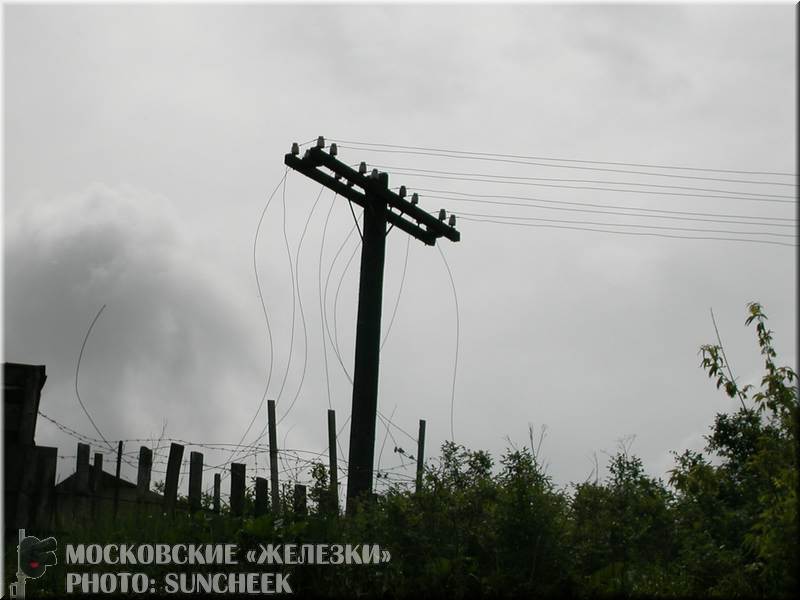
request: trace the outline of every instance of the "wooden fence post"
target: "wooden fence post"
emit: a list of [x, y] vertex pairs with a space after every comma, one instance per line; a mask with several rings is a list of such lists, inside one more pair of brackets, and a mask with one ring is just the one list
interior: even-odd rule
[[328, 427], [329, 449], [329, 467], [330, 485], [329, 490], [331, 501], [331, 510], [334, 514], [338, 514], [338, 468], [336, 438], [336, 428], [335, 411], [332, 409], [328, 409]]
[[89, 485], [91, 496], [91, 514], [94, 519], [97, 516], [98, 506], [102, 506], [101, 490], [102, 486], [103, 460], [103, 454], [98, 452], [94, 454], [94, 462], [90, 472]]
[[213, 510], [216, 514], [220, 512], [220, 506], [221, 484], [221, 475], [218, 473], [214, 473], [214, 491]]
[[77, 457], [73, 503], [73, 517], [77, 517], [82, 516], [86, 509], [86, 500], [89, 490], [89, 465], [90, 445], [79, 442], [77, 446]]
[[306, 486], [301, 484], [294, 484], [293, 507], [295, 515], [307, 515], [307, 501]]
[[280, 500], [278, 474], [277, 437], [276, 431], [275, 400], [268, 400], [268, 417], [269, 439], [270, 477], [272, 507], [272, 511], [277, 514], [280, 507]]
[[239, 463], [231, 463], [231, 475], [230, 508], [232, 516], [241, 516], [243, 512], [245, 485], [245, 464]]
[[118, 443], [116, 462], [116, 469], [114, 485], [113, 512], [113, 518], [115, 523], [117, 518], [119, 505], [119, 498], [121, 478], [121, 462], [123, 446], [121, 439]]
[[55, 507], [55, 480], [58, 449], [53, 447], [36, 447], [37, 465], [37, 478], [36, 482], [37, 494], [36, 501], [33, 507], [33, 526], [46, 531], [51, 529]]
[[425, 438], [426, 422], [427, 421], [420, 419], [419, 424], [417, 456], [416, 479], [416, 492], [420, 492], [422, 488], [424, 467]]
[[254, 512], [256, 516], [260, 516], [266, 513], [268, 501], [268, 486], [266, 478], [257, 477], [255, 481], [255, 508]]
[[175, 443], [171, 443], [164, 489], [164, 511], [171, 516], [173, 516], [177, 499], [177, 492], [178, 482], [184, 449], [183, 445]]
[[190, 452], [190, 459], [189, 492], [189, 504], [191, 512], [195, 512], [200, 509], [201, 505], [202, 478], [203, 470], [203, 454], [199, 452]]
[[137, 480], [137, 499], [140, 503], [145, 500], [149, 492], [151, 479], [152, 457], [152, 451], [145, 446], [141, 446], [139, 453]]

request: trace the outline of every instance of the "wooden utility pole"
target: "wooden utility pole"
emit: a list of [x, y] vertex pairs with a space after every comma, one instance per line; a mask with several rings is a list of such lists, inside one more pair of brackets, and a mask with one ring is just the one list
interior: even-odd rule
[[406, 198], [406, 189], [403, 185], [397, 194], [388, 188], [388, 174], [374, 169], [368, 176], [366, 164], [361, 162], [358, 172], [336, 159], [337, 147], [333, 143], [326, 154], [324, 137], [319, 136], [315, 147], [306, 151], [301, 159], [298, 144], [293, 144], [291, 153], [285, 155], [285, 164], [362, 207], [364, 211], [358, 305], [350, 438], [346, 513], [353, 514], [359, 499], [369, 496], [372, 486], [376, 422], [383, 278], [387, 224], [397, 228], [432, 246], [440, 236], [455, 242], [460, 241], [460, 234], [455, 228], [455, 218], [452, 214], [448, 224], [444, 223], [445, 211], [440, 210], [438, 219], [417, 206], [419, 195], [413, 194], [410, 203]]

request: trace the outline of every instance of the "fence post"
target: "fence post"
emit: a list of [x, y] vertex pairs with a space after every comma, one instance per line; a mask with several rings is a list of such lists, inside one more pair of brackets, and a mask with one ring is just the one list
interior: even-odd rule
[[114, 494], [113, 517], [115, 523], [117, 518], [119, 505], [119, 500], [121, 469], [121, 461], [123, 446], [121, 439], [118, 443], [116, 462], [116, 470], [114, 486]]
[[330, 487], [331, 509], [334, 514], [338, 514], [338, 468], [336, 438], [336, 429], [335, 410], [328, 408], [328, 427], [329, 449], [329, 465]]
[[255, 481], [255, 508], [254, 512], [256, 516], [264, 515], [267, 509], [268, 499], [267, 481], [265, 478], [257, 477]]
[[164, 489], [164, 511], [171, 516], [174, 515], [174, 511], [177, 499], [177, 492], [178, 482], [184, 449], [183, 445], [172, 442], [171, 443]]
[[307, 501], [306, 486], [301, 484], [294, 484], [293, 507], [295, 515], [307, 515]]
[[214, 473], [214, 491], [213, 510], [216, 514], [220, 512], [220, 503], [221, 481], [221, 475], [218, 473]]
[[190, 455], [189, 493], [189, 504], [191, 512], [195, 512], [200, 509], [201, 505], [202, 476], [203, 472], [203, 453], [192, 451]]
[[98, 505], [102, 504], [100, 495], [100, 491], [102, 487], [103, 457], [102, 453], [98, 452], [94, 454], [94, 462], [90, 472], [89, 485], [91, 496], [91, 514], [94, 519], [96, 517], [98, 510]]
[[231, 480], [230, 503], [230, 508], [232, 516], [241, 516], [243, 512], [245, 484], [245, 464], [239, 463], [231, 463]]
[[89, 465], [90, 445], [79, 442], [77, 446], [77, 457], [73, 505], [73, 517], [79, 516], [85, 511], [89, 485]]
[[152, 451], [145, 446], [141, 446], [139, 453], [137, 480], [137, 499], [140, 503], [145, 500], [149, 491], [151, 479], [152, 457]]
[[33, 509], [33, 525], [39, 529], [51, 530], [53, 520], [55, 491], [55, 480], [58, 448], [44, 447], [37, 447], [36, 453], [37, 461], [37, 478], [36, 485], [38, 489], [38, 497]]
[[426, 421], [421, 419], [420, 418], [419, 425], [417, 455], [416, 480], [416, 492], [420, 492], [422, 488], [424, 465], [425, 437]]
[[275, 400], [268, 400], [268, 417], [269, 439], [270, 476], [272, 508], [273, 512], [277, 514], [280, 506], [280, 500], [278, 474], [277, 437], [276, 431]]

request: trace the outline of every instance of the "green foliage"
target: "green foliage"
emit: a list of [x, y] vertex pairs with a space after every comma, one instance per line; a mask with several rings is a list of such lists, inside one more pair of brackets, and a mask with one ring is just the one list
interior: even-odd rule
[[[117, 523], [101, 520], [86, 527], [59, 534], [59, 543], [212, 542], [236, 543], [245, 551], [261, 543], [377, 544], [391, 551], [391, 562], [378, 565], [299, 565], [279, 568], [292, 576], [293, 591], [298, 595], [365, 597], [441, 596], [451, 598], [480, 596], [525, 597], [577, 596], [752, 597], [797, 597], [797, 376], [790, 367], [777, 367], [772, 335], [760, 304], [750, 303], [746, 325], [754, 324], [765, 371], [759, 386], [738, 386], [720, 346], [703, 346], [701, 365], [728, 397], [738, 399], [742, 407], [733, 413], [716, 415], [702, 452], [688, 450], [676, 454], [668, 484], [648, 475], [641, 460], [623, 446], [608, 460], [608, 477], [574, 485], [568, 490], [558, 489], [542, 467], [533, 446], [507, 449], [496, 464], [490, 454], [445, 441], [439, 457], [427, 463], [419, 491], [395, 485], [361, 505], [354, 516], [343, 518], [330, 491], [329, 475], [323, 463], [312, 464], [308, 514], [293, 513], [293, 484], [282, 487], [280, 505], [261, 517], [232, 518], [225, 507], [219, 516], [200, 511], [193, 515], [178, 510], [174, 519], [143, 516], [121, 518]], [[63, 581], [64, 567], [60, 565], [46, 573], [51, 582]], [[246, 511], [252, 509], [253, 493], [247, 490]], [[143, 569], [156, 578], [163, 569]], [[7, 559], [6, 572], [15, 570]], [[206, 509], [212, 498], [203, 496]]]

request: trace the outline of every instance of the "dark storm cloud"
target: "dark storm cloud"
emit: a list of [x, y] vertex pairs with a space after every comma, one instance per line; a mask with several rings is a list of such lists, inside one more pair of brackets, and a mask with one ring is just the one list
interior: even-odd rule
[[167, 199], [130, 188], [113, 188], [95, 184], [82, 193], [38, 203], [7, 216], [5, 271], [5, 360], [47, 365], [49, 378], [41, 410], [64, 418], [71, 426], [87, 430], [73, 390], [73, 377], [80, 347], [89, 323], [103, 304], [107, 305], [87, 343], [80, 374], [80, 390], [87, 406], [107, 438], [137, 437], [144, 432], [158, 432], [164, 418], [169, 422], [167, 435], [213, 437], [212, 432], [226, 431], [236, 412], [218, 410], [235, 396], [250, 393], [257, 398], [260, 377], [251, 357], [257, 354], [249, 344], [241, 309], [226, 292], [225, 274], [205, 268], [198, 250]]

